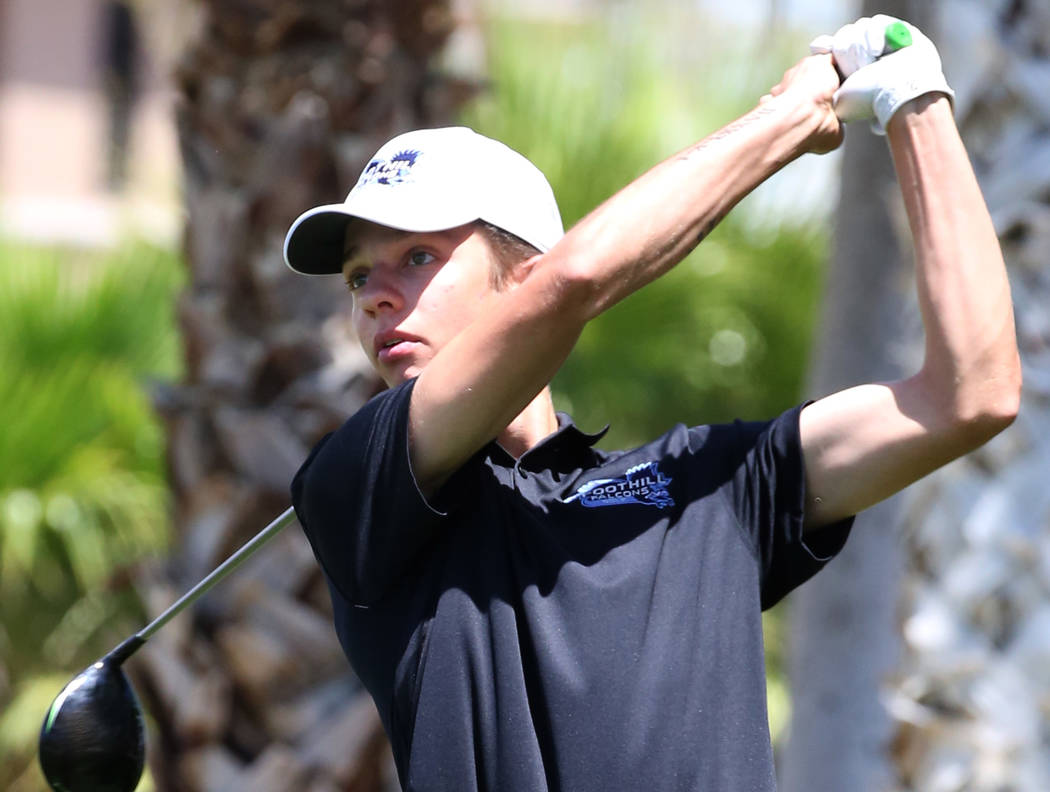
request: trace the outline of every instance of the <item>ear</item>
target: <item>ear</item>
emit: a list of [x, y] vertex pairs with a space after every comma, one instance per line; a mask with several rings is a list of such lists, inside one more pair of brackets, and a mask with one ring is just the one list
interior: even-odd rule
[[511, 271], [507, 280], [508, 285], [512, 288], [525, 281], [531, 273], [538, 262], [543, 259], [543, 254], [538, 254], [516, 264]]

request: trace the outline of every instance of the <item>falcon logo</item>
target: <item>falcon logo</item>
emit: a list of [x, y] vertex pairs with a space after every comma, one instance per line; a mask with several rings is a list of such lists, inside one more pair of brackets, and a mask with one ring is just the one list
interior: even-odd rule
[[359, 179], [358, 186], [362, 186], [374, 183], [388, 185], [405, 183], [411, 181], [411, 171], [421, 154], [419, 150], [404, 150], [396, 154], [389, 160], [377, 159], [373, 160], [366, 166]]
[[674, 506], [674, 501], [667, 489], [672, 479], [659, 472], [657, 462], [651, 461], [633, 467], [627, 470], [623, 478], [600, 479], [584, 484], [572, 495], [562, 502], [571, 503], [578, 500], [584, 507], [591, 508], [634, 503], [652, 506], [662, 509]]

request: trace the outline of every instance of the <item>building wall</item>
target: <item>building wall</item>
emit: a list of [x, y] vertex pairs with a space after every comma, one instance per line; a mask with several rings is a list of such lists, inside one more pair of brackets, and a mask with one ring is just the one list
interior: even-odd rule
[[[165, 79], [166, 66], [149, 61], [150, 47], [139, 46], [140, 88], [132, 113], [127, 187], [115, 192], [107, 185], [108, 112], [103, 89], [101, 18], [104, 0], [6, 0], [0, 7], [0, 235], [105, 245], [128, 232], [172, 240], [177, 232], [178, 170], [174, 133], [170, 120], [170, 92]], [[139, 18], [139, 31], [145, 35], [149, 25]]]

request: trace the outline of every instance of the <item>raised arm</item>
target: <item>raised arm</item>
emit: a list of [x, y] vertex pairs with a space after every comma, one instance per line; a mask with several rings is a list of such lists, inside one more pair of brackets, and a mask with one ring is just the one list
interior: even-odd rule
[[863, 509], [887, 497], [944, 464], [980, 446], [1011, 423], [1019, 406], [1021, 375], [1008, 282], [996, 235], [944, 94], [932, 92], [905, 104], [889, 121], [887, 133], [914, 240], [918, 296], [926, 336], [924, 364], [918, 373], [904, 381], [855, 387], [817, 401], [803, 410], [800, 421], [808, 484], [807, 528], [819, 527]]
[[743, 196], [801, 153], [834, 149], [841, 141], [841, 129], [830, 105], [838, 80], [829, 55], [808, 57], [787, 73], [782, 83], [754, 110], [695, 145], [661, 163], [601, 205], [566, 234], [547, 254], [531, 261], [514, 287], [490, 300], [478, 319], [443, 348], [425, 368], [415, 386], [410, 411], [411, 453], [415, 474], [425, 491], [433, 491], [481, 446], [497, 436], [548, 383], [569, 354], [585, 322], [671, 268], [696, 246]]

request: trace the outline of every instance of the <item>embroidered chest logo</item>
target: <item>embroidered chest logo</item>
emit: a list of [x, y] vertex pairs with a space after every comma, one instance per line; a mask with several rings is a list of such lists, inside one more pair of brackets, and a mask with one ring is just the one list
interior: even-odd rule
[[374, 159], [366, 167], [359, 178], [358, 186], [362, 186], [375, 183], [389, 185], [405, 183], [411, 181], [411, 171], [421, 154], [419, 150], [404, 150], [394, 155], [390, 160]]
[[568, 504], [578, 500], [584, 507], [591, 508], [627, 504], [637, 504], [653, 506], [662, 509], [674, 506], [674, 501], [667, 489], [672, 479], [659, 472], [657, 462], [652, 461], [629, 468], [622, 478], [601, 479], [589, 482], [579, 487], [575, 493], [562, 501]]

